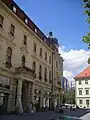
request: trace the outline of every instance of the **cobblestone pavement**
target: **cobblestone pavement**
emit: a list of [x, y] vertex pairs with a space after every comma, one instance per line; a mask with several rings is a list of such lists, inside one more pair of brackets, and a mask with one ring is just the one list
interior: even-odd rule
[[70, 116], [81, 117], [85, 115], [86, 114], [87, 114], [86, 110], [83, 110], [79, 109], [75, 111], [70, 111], [69, 109], [65, 109], [65, 112], [63, 114], [51, 112], [50, 111], [48, 112], [44, 112], [36, 113], [33, 115], [28, 114], [28, 113], [21, 116], [19, 114], [18, 116], [14, 115], [8, 115], [0, 116], [0, 120], [51, 120], [49, 119], [53, 116], [64, 116], [62, 115], [66, 116]]

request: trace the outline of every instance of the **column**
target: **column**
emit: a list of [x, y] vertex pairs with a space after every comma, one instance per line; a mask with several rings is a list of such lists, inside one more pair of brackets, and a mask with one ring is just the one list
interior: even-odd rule
[[49, 98], [47, 98], [46, 101], [46, 106], [49, 107]]
[[35, 84], [33, 82], [31, 85], [31, 101], [35, 104], [34, 94]]
[[46, 99], [44, 96], [43, 101], [43, 107], [45, 107], [45, 103]]
[[57, 97], [55, 100], [55, 108], [57, 104]]
[[20, 79], [19, 81], [18, 79], [18, 84], [17, 97], [17, 103], [16, 107], [18, 107], [20, 113], [23, 113], [23, 109], [21, 100], [22, 90], [22, 79]]
[[15, 91], [16, 85], [15, 87], [16, 81], [17, 80], [11, 79], [10, 84], [10, 91], [9, 95], [8, 100], [7, 110], [8, 112], [16, 110], [15, 109]]

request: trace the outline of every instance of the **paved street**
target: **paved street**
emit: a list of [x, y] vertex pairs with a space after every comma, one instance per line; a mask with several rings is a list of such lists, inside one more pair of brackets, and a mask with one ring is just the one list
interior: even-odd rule
[[[30, 119], [33, 120], [38, 120], [36, 119], [41, 120], [49, 120], [52, 116], [56, 116], [61, 115], [70, 116], [81, 117], [85, 115], [87, 113], [86, 110], [82, 110], [70, 111], [69, 109], [65, 109], [65, 110], [64, 114], [57, 113], [51, 112], [47, 112], [37, 113], [33, 114], [35, 115], [25, 114], [22, 116], [8, 115], [0, 116], [0, 120], [27, 120], [25, 119], [30, 120]], [[86, 120], [86, 119], [85, 118], [85, 120]]]

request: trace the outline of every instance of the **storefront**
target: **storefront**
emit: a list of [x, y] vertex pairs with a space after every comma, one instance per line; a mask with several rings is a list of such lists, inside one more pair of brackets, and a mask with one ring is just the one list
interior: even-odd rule
[[0, 111], [6, 111], [7, 110], [8, 102], [9, 93], [10, 83], [10, 78], [2, 76], [0, 76]]

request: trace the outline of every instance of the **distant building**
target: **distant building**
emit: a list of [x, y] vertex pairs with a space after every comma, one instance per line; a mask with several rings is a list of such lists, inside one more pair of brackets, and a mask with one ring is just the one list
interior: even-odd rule
[[66, 92], [67, 92], [69, 87], [69, 83], [67, 78], [63, 77], [62, 86], [63, 91]]
[[80, 73], [74, 78], [75, 80], [75, 93], [76, 103], [79, 107], [84, 108], [82, 107], [90, 108], [90, 66], [88, 66], [85, 70]]

